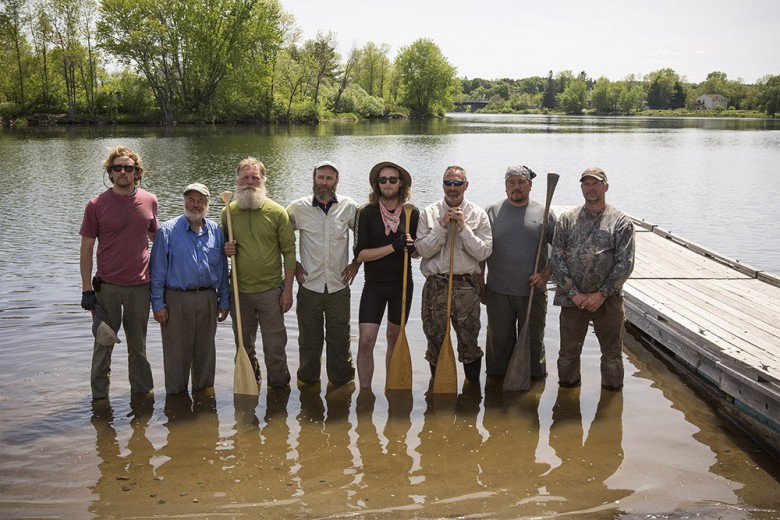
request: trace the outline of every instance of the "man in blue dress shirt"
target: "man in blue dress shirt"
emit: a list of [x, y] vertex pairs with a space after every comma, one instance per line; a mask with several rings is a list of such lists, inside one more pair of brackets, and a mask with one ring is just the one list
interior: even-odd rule
[[216, 356], [215, 341], [217, 322], [225, 320], [229, 312], [228, 270], [224, 247], [225, 238], [218, 223], [206, 218], [210, 197], [209, 189], [201, 183], [192, 183], [184, 189], [185, 213], [162, 224], [156, 235], [151, 255], [151, 302], [155, 320], [161, 325], [166, 394], [186, 393], [191, 373], [193, 393], [200, 391], [213, 395]]

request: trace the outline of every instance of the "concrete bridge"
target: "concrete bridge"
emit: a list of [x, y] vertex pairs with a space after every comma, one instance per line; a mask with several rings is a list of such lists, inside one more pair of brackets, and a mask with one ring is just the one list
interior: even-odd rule
[[457, 109], [458, 108], [468, 107], [470, 112], [475, 112], [480, 109], [485, 107], [490, 103], [486, 100], [465, 100], [463, 101], [456, 101], [453, 103]]

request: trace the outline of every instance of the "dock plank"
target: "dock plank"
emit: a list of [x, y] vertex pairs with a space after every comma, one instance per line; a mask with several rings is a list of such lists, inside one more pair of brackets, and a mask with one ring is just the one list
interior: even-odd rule
[[624, 287], [626, 315], [632, 326], [662, 346], [701, 380], [715, 387], [721, 396], [721, 410], [726, 410], [755, 435], [776, 457], [780, 458], [780, 278], [714, 252], [646, 222], [636, 220], [636, 255], [634, 272]]

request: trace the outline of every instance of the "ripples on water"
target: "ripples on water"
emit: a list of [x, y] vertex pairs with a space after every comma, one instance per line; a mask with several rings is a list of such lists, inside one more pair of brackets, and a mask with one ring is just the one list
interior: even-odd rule
[[[297, 389], [282, 394], [263, 390], [257, 403], [232, 400], [232, 334], [228, 324], [219, 325], [216, 398], [166, 398], [161, 392], [163, 381], [159, 328], [150, 321], [148, 350], [159, 392], [153, 402], [129, 399], [124, 342], [115, 349], [111, 401], [93, 409], [89, 401], [90, 320], [79, 307], [78, 230], [85, 200], [103, 189], [99, 165], [111, 145], [121, 142], [139, 150], [147, 167], [146, 187], [159, 196], [161, 220], [180, 213], [181, 187], [194, 179], [208, 183], [214, 193], [232, 188], [234, 166], [242, 156], [254, 154], [268, 163], [270, 195], [283, 203], [309, 192], [312, 162], [326, 156], [342, 166], [341, 192], [362, 200], [367, 196], [366, 174], [374, 162], [387, 158], [409, 166], [414, 175], [414, 199], [420, 207], [440, 197], [439, 176], [448, 163], [461, 163], [470, 173], [469, 197], [482, 205], [501, 198], [505, 166], [521, 161], [541, 173], [554, 169], [563, 175], [554, 202], [561, 205], [579, 204], [578, 174], [586, 165], [599, 164], [611, 175], [609, 199], [622, 208], [720, 252], [778, 273], [778, 231], [771, 216], [777, 182], [770, 165], [780, 163], [777, 131], [730, 131], [708, 120], [699, 127], [678, 119], [671, 122], [564, 118], [521, 119], [463, 116], [456, 120], [262, 130], [194, 128], [171, 130], [132, 128], [20, 133], [0, 130], [0, 215], [3, 219], [0, 301], [0, 449], [0, 512], [3, 517], [239, 516], [314, 517], [346, 515], [428, 517], [456, 516], [545, 517], [574, 512], [580, 518], [778, 518], [778, 470], [748, 442], [732, 432], [658, 361], [629, 337], [626, 355], [626, 386], [622, 394], [603, 394], [598, 387], [598, 353], [593, 337], [589, 337], [583, 361], [584, 388], [560, 392], [555, 383], [557, 308], [549, 308], [547, 336], [549, 379], [521, 397], [505, 397], [490, 384], [463, 387], [457, 399], [432, 401], [425, 396], [429, 375], [423, 359], [424, 341], [418, 313], [422, 276], [415, 270], [416, 293], [407, 331], [416, 371], [413, 399], [385, 396], [381, 369], [374, 379], [375, 396], [348, 389]], [[297, 368], [295, 315], [286, 315], [291, 370]], [[353, 314], [357, 310], [362, 280], [353, 285]], [[380, 365], [385, 346], [378, 343], [374, 357]], [[217, 200], [210, 213], [216, 217], [221, 205]], [[534, 194], [545, 192], [538, 178]]]

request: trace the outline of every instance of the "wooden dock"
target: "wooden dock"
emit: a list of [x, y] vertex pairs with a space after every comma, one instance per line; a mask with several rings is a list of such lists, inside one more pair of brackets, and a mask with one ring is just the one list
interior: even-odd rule
[[634, 219], [636, 226], [636, 260], [634, 272], [624, 288], [626, 313], [629, 323], [663, 350], [669, 358], [689, 371], [716, 403], [720, 412], [747, 432], [776, 459], [780, 460], [780, 278], [725, 257], [685, 240], [644, 221]]

